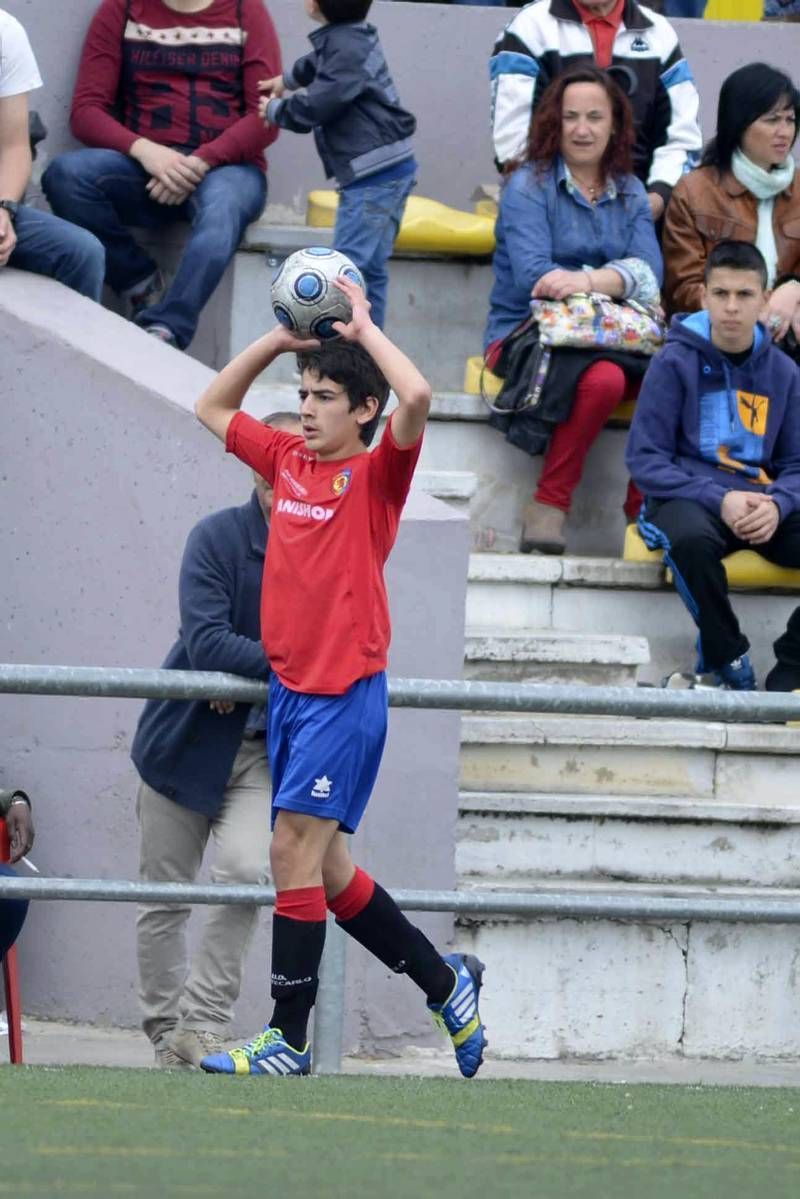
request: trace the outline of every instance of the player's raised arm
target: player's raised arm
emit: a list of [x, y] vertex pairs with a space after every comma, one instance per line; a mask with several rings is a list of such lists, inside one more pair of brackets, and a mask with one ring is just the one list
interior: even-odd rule
[[341, 275], [335, 282], [352, 304], [352, 317], [349, 323], [338, 322], [333, 326], [345, 340], [358, 342], [368, 352], [382, 372], [398, 399], [398, 408], [392, 418], [392, 435], [397, 446], [404, 449], [416, 443], [423, 432], [430, 408], [432, 395], [430, 385], [410, 359], [371, 321], [370, 306], [361, 287]]
[[241, 405], [247, 392], [259, 374], [265, 370], [279, 354], [286, 352], [297, 352], [318, 347], [318, 341], [298, 339], [282, 326], [276, 326], [231, 360], [196, 402], [195, 411], [199, 420], [224, 443], [226, 439], [229, 424]]

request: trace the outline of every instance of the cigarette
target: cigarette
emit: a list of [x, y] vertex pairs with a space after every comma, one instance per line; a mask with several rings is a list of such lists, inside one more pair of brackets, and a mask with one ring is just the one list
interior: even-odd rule
[[39, 874], [40, 872], [38, 868], [34, 864], [27, 856], [22, 856], [21, 861], [33, 872]]

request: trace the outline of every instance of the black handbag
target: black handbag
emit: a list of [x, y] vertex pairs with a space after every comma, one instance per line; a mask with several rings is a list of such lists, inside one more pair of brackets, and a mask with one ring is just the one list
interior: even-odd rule
[[494, 398], [487, 394], [484, 386], [485, 364], [481, 372], [480, 387], [481, 397], [492, 412], [504, 415], [536, 407], [541, 399], [551, 360], [551, 347], [540, 342], [538, 322], [531, 316], [505, 338], [492, 372], [503, 379], [503, 384], [499, 393]]

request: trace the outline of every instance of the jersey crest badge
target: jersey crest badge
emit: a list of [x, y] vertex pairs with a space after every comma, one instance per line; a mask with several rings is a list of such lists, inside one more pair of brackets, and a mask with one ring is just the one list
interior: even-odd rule
[[645, 52], [650, 49], [649, 44], [645, 38], [638, 34], [633, 40], [631, 44], [631, 50], [635, 52]]
[[333, 492], [337, 497], [343, 494], [349, 486], [351, 481], [352, 472], [351, 468], [346, 468], [333, 477], [332, 482], [332, 488]]

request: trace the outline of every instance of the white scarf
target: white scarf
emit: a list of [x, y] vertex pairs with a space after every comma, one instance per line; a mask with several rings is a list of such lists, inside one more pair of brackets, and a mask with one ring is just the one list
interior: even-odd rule
[[775, 197], [791, 185], [795, 170], [795, 161], [790, 154], [783, 163], [769, 171], [757, 165], [737, 148], [732, 155], [732, 171], [736, 179], [753, 194], [758, 201], [756, 246], [762, 254], [767, 265], [768, 287], [773, 285], [777, 271], [777, 250], [773, 226], [773, 211]]

